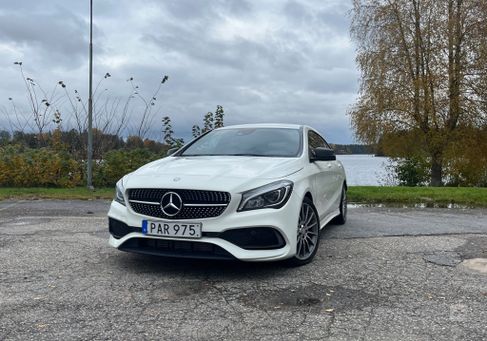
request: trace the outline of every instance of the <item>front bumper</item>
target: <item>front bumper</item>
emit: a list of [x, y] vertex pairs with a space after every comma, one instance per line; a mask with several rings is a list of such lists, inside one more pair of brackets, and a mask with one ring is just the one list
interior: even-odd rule
[[[295, 246], [298, 216], [302, 200], [294, 191], [285, 206], [279, 209], [264, 209], [241, 212], [236, 212], [237, 207], [240, 199], [238, 195], [233, 196], [232, 200], [223, 214], [218, 217], [192, 220], [202, 223], [203, 237], [198, 239], [166, 238], [145, 235], [141, 232], [142, 220], [147, 219], [165, 221], [136, 213], [130, 208], [113, 201], [108, 214], [109, 218], [126, 224], [129, 229], [127, 234], [122, 236], [115, 234], [110, 236], [109, 243], [113, 247], [126, 251], [169, 256], [199, 258], [237, 259], [245, 261], [271, 261], [285, 259], [291, 257], [295, 254]], [[267, 228], [274, 229], [282, 238], [281, 243], [270, 249], [250, 249], [236, 245], [235, 235], [231, 238], [225, 237], [225, 230]]]

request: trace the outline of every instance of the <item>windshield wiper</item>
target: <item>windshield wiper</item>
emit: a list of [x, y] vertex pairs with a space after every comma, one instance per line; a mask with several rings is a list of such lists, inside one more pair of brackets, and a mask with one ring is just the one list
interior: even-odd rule
[[218, 156], [218, 154], [182, 154], [179, 156], [188, 156], [193, 157], [197, 156], [195, 157], [200, 156]]
[[183, 154], [179, 156], [191, 156], [189, 157], [198, 156], [251, 156], [264, 157], [268, 157], [269, 155], [256, 154], [248, 153], [236, 153], [232, 154]]
[[266, 157], [267, 155], [258, 154], [246, 153], [237, 153], [233, 154], [223, 154], [226, 156], [255, 156]]

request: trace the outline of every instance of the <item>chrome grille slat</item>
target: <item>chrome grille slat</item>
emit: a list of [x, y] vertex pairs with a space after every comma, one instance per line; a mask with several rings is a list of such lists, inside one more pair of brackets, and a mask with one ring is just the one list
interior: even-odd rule
[[158, 202], [141, 201], [138, 200], [128, 200], [132, 203], [146, 204], [153, 205], [160, 205], [160, 203]]

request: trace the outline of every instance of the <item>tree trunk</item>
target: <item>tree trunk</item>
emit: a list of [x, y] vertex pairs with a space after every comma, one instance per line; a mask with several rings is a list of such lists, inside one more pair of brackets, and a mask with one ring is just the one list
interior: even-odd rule
[[433, 155], [431, 161], [431, 181], [430, 185], [434, 187], [439, 187], [443, 185], [442, 180], [443, 167], [441, 158], [437, 155]]

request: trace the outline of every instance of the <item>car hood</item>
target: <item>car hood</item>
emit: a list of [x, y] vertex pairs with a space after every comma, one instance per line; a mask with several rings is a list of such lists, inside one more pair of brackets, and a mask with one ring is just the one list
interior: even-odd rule
[[251, 187], [264, 180], [279, 179], [285, 177], [302, 169], [301, 159], [295, 158], [253, 157], [231, 156], [200, 156], [198, 157], [169, 157], [149, 163], [129, 175], [125, 181], [125, 186], [129, 188], [145, 187], [187, 188], [200, 189], [230, 190], [240, 187], [246, 187], [247, 182]]

